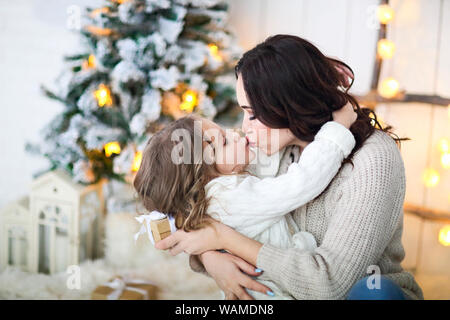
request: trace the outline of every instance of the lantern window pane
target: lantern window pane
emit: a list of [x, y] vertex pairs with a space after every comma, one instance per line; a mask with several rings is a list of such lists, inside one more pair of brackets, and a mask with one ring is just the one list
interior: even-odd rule
[[50, 273], [50, 235], [51, 229], [50, 231], [50, 226], [40, 224], [39, 227], [39, 255], [38, 272], [43, 273]]
[[56, 269], [55, 272], [65, 271], [68, 265], [68, 255], [70, 248], [69, 239], [67, 229], [59, 227], [56, 227], [55, 232], [55, 265]]

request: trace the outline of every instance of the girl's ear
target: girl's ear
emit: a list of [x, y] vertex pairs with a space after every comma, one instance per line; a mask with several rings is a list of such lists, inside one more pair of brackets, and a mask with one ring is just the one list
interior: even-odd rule
[[215, 154], [213, 145], [209, 143], [205, 142], [204, 144], [203, 142], [203, 148], [202, 162], [203, 160], [206, 164], [210, 165], [215, 163]]
[[177, 229], [178, 229], [182, 228], [184, 221], [184, 219], [181, 213], [177, 213], [175, 217], [175, 225]]

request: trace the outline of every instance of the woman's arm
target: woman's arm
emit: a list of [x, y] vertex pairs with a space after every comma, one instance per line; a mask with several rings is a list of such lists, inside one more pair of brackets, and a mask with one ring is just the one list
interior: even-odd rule
[[172, 255], [176, 255], [182, 252], [190, 254], [200, 254], [212, 250], [218, 250], [223, 249], [235, 255], [240, 257], [251, 264], [256, 266], [256, 261], [259, 249], [263, 246], [261, 243], [245, 236], [226, 225], [211, 219], [209, 225], [197, 230], [186, 232], [182, 230], [178, 230], [173, 234], [155, 244], [155, 248], [164, 250], [169, 249]]

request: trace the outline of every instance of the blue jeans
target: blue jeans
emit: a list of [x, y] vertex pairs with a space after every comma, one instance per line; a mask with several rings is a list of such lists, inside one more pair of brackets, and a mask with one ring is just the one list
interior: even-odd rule
[[[370, 289], [367, 284], [367, 280], [369, 276], [362, 279], [355, 283], [355, 284], [351, 289], [347, 297], [347, 300], [408, 300], [409, 298], [405, 295], [400, 287], [395, 283], [391, 280], [386, 277], [381, 275], [379, 283], [379, 288]], [[373, 282], [369, 280], [369, 284]]]

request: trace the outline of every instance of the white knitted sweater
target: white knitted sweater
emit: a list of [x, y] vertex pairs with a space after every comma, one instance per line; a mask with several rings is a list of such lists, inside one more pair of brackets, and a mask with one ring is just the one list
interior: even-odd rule
[[[344, 164], [339, 172], [324, 192], [312, 201], [292, 212], [293, 219], [301, 231], [310, 232], [315, 238], [319, 247], [312, 253], [294, 248], [279, 248], [270, 244], [264, 244], [260, 250], [257, 259], [257, 267], [265, 271], [259, 278], [263, 280], [270, 280], [297, 299], [345, 299], [350, 288], [360, 279], [364, 277], [371, 266], [378, 266], [382, 274], [396, 282], [411, 299], [423, 299], [422, 291], [411, 274], [403, 270], [400, 264], [405, 255], [401, 240], [403, 225], [403, 204], [405, 193], [405, 174], [403, 162], [398, 148], [393, 139], [377, 129], [366, 141], [352, 159], [354, 167], [350, 163]], [[283, 151], [276, 175], [285, 173], [289, 165], [300, 158], [300, 149], [296, 146], [289, 146]], [[196, 256], [191, 256], [190, 263], [193, 271], [206, 272]]]
[[220, 176], [212, 180], [204, 187], [209, 201], [207, 213], [211, 216], [241, 233], [260, 242], [270, 244], [280, 248], [287, 248], [295, 246], [307, 250], [314, 250], [316, 246], [316, 240], [309, 234], [304, 232], [297, 235], [299, 231], [289, 212], [307, 203], [323, 192], [341, 167], [343, 161], [350, 153], [356, 144], [352, 133], [342, 125], [333, 121], [324, 124], [316, 135], [314, 140], [304, 149], [298, 162], [291, 163], [286, 173], [275, 177], [260, 178], [255, 175], [244, 174]]

